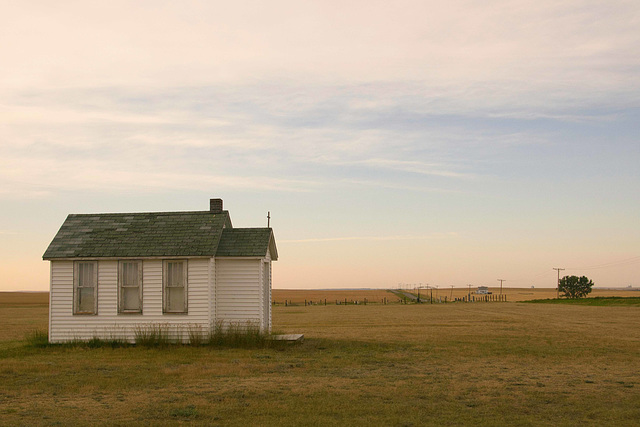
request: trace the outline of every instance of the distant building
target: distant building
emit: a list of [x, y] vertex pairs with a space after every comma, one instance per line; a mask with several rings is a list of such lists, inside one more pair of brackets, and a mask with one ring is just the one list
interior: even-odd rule
[[478, 294], [491, 294], [488, 287], [486, 286], [479, 286], [475, 293]]

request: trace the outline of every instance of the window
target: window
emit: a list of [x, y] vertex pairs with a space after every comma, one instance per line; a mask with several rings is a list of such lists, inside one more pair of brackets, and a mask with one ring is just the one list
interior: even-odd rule
[[163, 264], [163, 287], [164, 313], [187, 313], [187, 260], [166, 260]]
[[119, 261], [118, 278], [119, 304], [119, 313], [142, 313], [142, 261], [134, 260], [135, 261], [128, 260], [126, 261]]
[[78, 262], [74, 262], [74, 303], [73, 314], [97, 314], [97, 290], [98, 268], [98, 263], [94, 261], [88, 262]]

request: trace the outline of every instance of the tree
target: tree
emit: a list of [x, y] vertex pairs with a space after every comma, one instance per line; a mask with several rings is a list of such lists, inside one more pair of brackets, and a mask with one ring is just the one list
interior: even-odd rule
[[559, 287], [559, 292], [562, 292], [565, 297], [574, 299], [584, 297], [590, 293], [593, 286], [593, 282], [585, 276], [577, 277], [579, 276], [565, 276], [560, 280]]

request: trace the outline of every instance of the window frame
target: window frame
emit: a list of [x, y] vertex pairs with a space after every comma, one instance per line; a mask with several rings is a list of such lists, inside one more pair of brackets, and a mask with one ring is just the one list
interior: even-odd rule
[[[118, 281], [117, 285], [118, 293], [118, 314], [143, 314], [143, 260], [134, 259], [132, 260], [118, 260]], [[124, 270], [123, 263], [138, 263], [138, 291], [139, 309], [124, 309], [124, 282], [123, 278]]]
[[[98, 261], [74, 261], [73, 266], [73, 315], [98, 315]], [[92, 311], [80, 311], [80, 289], [85, 288], [90, 288], [87, 286], [80, 286], [79, 273], [81, 263], [82, 264], [89, 264], [93, 265], [93, 288], [94, 302]]]
[[[163, 314], [188, 314], [188, 259], [169, 259], [167, 260], [163, 260], [163, 272], [162, 270], [163, 278], [162, 288], [163, 294]], [[168, 310], [168, 306], [169, 292], [167, 291], [168, 285], [168, 263], [183, 263], [183, 296], [184, 306], [182, 311], [174, 310]]]

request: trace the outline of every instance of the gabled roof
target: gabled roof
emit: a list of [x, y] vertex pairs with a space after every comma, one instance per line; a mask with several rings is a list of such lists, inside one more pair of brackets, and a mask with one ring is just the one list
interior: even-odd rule
[[125, 213], [91, 214], [70, 214], [43, 255], [43, 259], [93, 257], [144, 257], [215, 256], [224, 227], [232, 227], [228, 211], [213, 212], [209, 211], [189, 212]]
[[272, 230], [271, 228], [227, 228], [223, 230], [216, 255], [218, 257], [264, 257], [267, 253], [269, 249], [272, 260], [277, 260], [278, 257]]

